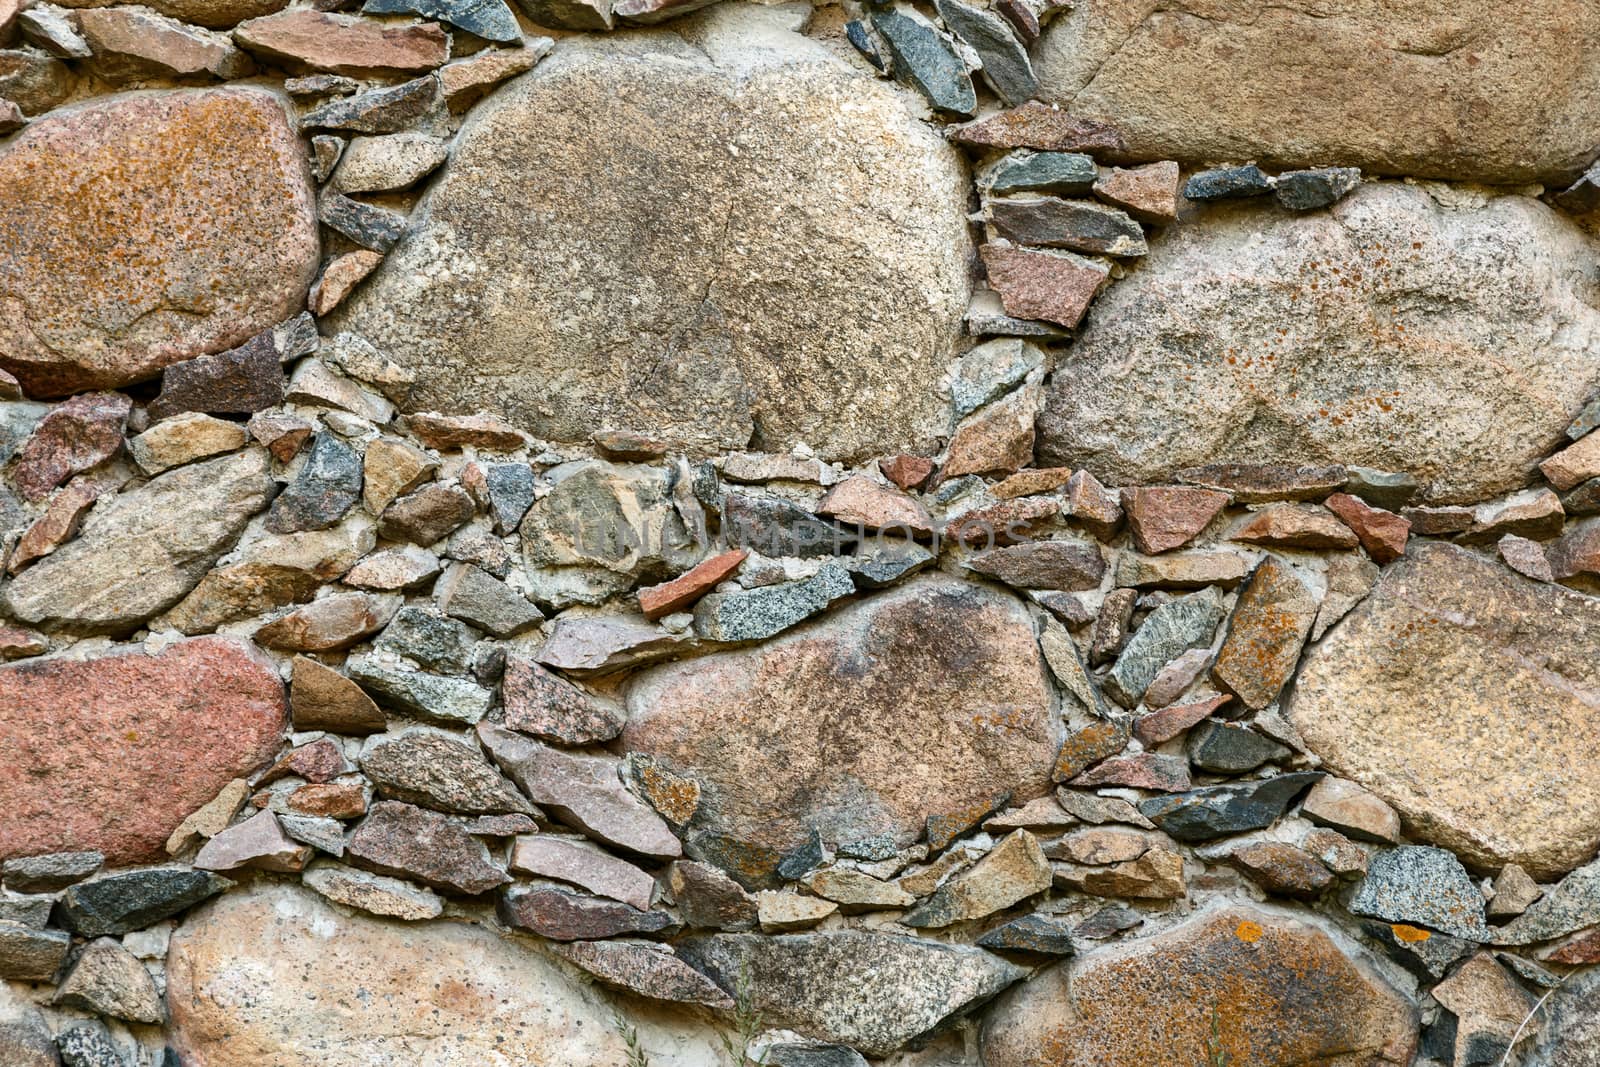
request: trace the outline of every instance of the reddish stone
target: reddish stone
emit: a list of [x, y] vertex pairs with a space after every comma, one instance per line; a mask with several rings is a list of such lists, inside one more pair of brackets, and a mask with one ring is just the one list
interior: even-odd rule
[[1006, 244], [990, 243], [982, 246], [980, 252], [992, 289], [998, 293], [1007, 314], [1018, 318], [1043, 320], [1071, 328], [1078, 324], [1095, 297], [1108, 280], [1110, 271], [1103, 264], [1067, 252], [1053, 252], [1013, 247]]
[[1067, 493], [1064, 512], [1102, 540], [1110, 540], [1123, 522], [1124, 513], [1115, 495], [1109, 492], [1094, 475], [1086, 470], [1080, 470], [1071, 476], [1067, 484]]
[[369, 816], [358, 826], [348, 841], [346, 855], [350, 862], [377, 873], [415, 880], [432, 888], [470, 895], [486, 892], [511, 881], [483, 843], [470, 835], [459, 822], [445, 815], [396, 801], [381, 801], [372, 805]]
[[1176, 737], [1211, 715], [1218, 708], [1233, 698], [1229, 695], [1222, 694], [1191, 703], [1170, 706], [1142, 716], [1136, 720], [1133, 729], [1135, 737], [1148, 748], [1152, 748]]
[[1403, 509], [1402, 514], [1411, 524], [1412, 532], [1420, 536], [1442, 537], [1460, 533], [1470, 528], [1475, 520], [1475, 509], [1453, 506], [1435, 507], [1408, 507]]
[[1569, 966], [1586, 966], [1600, 962], [1600, 927], [1580, 933], [1567, 941], [1552, 948], [1541, 957], [1544, 961]]
[[0, 661], [16, 660], [41, 654], [49, 649], [48, 641], [40, 633], [24, 628], [0, 623]]
[[641, 461], [659, 458], [670, 450], [672, 444], [664, 439], [638, 432], [627, 430], [610, 429], [598, 431], [592, 435], [592, 441], [610, 458], [634, 461]]
[[933, 470], [933, 461], [925, 457], [901, 454], [896, 456], [881, 458], [878, 462], [880, 471], [891, 481], [902, 489], [915, 490], [925, 484]]
[[624, 725], [621, 715], [601, 704], [581, 689], [538, 664], [519, 656], [509, 656], [502, 685], [506, 727], [560, 744], [581, 745], [607, 741], [617, 736]]
[[1060, 501], [1032, 496], [966, 512], [947, 524], [944, 536], [965, 544], [983, 547], [1016, 544], [1031, 539], [1040, 524], [1061, 515]]
[[422, 412], [408, 415], [404, 421], [407, 430], [428, 447], [440, 450], [460, 449], [468, 446], [495, 451], [511, 451], [526, 445], [526, 438], [522, 433], [495, 416], [485, 413], [463, 416], [453, 416], [436, 413]]
[[1040, 469], [1022, 470], [1005, 478], [990, 488], [992, 495], [1003, 500], [1052, 492], [1068, 484], [1073, 475], [1070, 467], [1053, 467]]
[[1268, 892], [1287, 897], [1307, 899], [1316, 897], [1334, 881], [1333, 873], [1316, 857], [1298, 847], [1278, 842], [1260, 842], [1241, 847], [1231, 854], [1230, 859]]
[[28, 564], [51, 553], [63, 543], [76, 535], [82, 519], [99, 495], [100, 487], [80, 479], [52, 497], [44, 514], [30, 526], [18, 541], [7, 565], [8, 572], [15, 575]]
[[237, 639], [210, 637], [180, 642], [153, 656], [127, 650], [85, 661], [49, 660], [0, 668], [0, 748], [6, 767], [0, 778], [0, 857], [92, 849], [104, 853], [109, 866], [161, 861], [167, 838], [188, 814], [211, 800], [232, 779], [248, 775], [274, 755], [288, 712], [275, 666]]
[[131, 408], [131, 400], [122, 393], [78, 395], [55, 407], [42, 418], [19, 453], [13, 471], [13, 481], [29, 501], [37, 501], [78, 473], [94, 467], [115, 455], [123, 445], [125, 424]]
[[444, 64], [449, 57], [449, 38], [437, 23], [398, 25], [351, 15], [332, 14], [307, 8], [288, 10], [241, 23], [234, 31], [235, 40], [260, 58], [276, 61], [297, 70], [315, 70], [355, 76], [368, 76], [427, 72]]
[[359, 685], [330, 668], [306, 657], [297, 657], [293, 663], [290, 689], [293, 723], [297, 730], [327, 730], [341, 734], [362, 735], [383, 731], [387, 724], [386, 716]]
[[625, 934], [656, 932], [671, 924], [671, 920], [661, 912], [642, 911], [623, 903], [583, 895], [548, 885], [518, 885], [503, 891], [497, 903], [497, 914], [507, 925], [528, 930], [553, 941], [574, 941], [607, 938]]
[[337, 744], [330, 739], [325, 738], [296, 748], [279, 760], [261, 776], [257, 784], [265, 785], [287, 776], [297, 776], [314, 783], [325, 783], [354, 770]]
[[1155, 554], [1173, 549], [1187, 543], [1204, 530], [1229, 501], [1228, 493], [1189, 487], [1166, 486], [1122, 490], [1122, 501], [1136, 546], [1145, 554]]
[[281, 463], [287, 463], [295, 456], [310, 438], [313, 428], [309, 422], [296, 416], [279, 413], [263, 413], [252, 417], [247, 426], [250, 435], [266, 447], [273, 457]]
[[1117, 786], [1172, 793], [1182, 792], [1191, 788], [1187, 761], [1181, 757], [1147, 752], [1108, 760], [1071, 780], [1068, 784], [1079, 788]]
[[1326, 507], [1354, 532], [1360, 543], [1374, 561], [1380, 564], [1387, 564], [1403, 556], [1412, 523], [1406, 519], [1389, 511], [1371, 506], [1356, 496], [1337, 492], [1325, 500]]
[[1040, 38], [1041, 26], [1037, 15], [1026, 0], [998, 0], [994, 7], [1007, 21], [1025, 47], [1030, 47]]
[[360, 784], [328, 783], [312, 783], [297, 788], [286, 798], [285, 803], [290, 812], [310, 816], [343, 819], [356, 818], [366, 814], [367, 802], [364, 788]]
[[1176, 221], [1180, 181], [1180, 167], [1176, 162], [1164, 161], [1127, 169], [1115, 167], [1103, 171], [1093, 185], [1094, 195], [1106, 202], [1122, 208], [1141, 222], [1154, 225], [1162, 225]]
[[1034, 423], [1038, 401], [1038, 388], [1030, 384], [982, 409], [964, 421], [951, 438], [940, 477], [942, 481], [969, 474], [1009, 474], [1032, 462], [1034, 447]]
[[1291, 547], [1309, 549], [1354, 549], [1359, 542], [1355, 533], [1326, 509], [1312, 505], [1282, 504], [1268, 507], [1248, 517], [1229, 536], [1229, 540], [1271, 547]]
[[264, 647], [287, 651], [324, 652], [346, 649], [377, 632], [386, 624], [393, 611], [364, 593], [345, 593], [328, 596], [301, 607], [255, 631], [254, 640]]
[[227, 35], [191, 26], [148, 9], [134, 6], [118, 6], [80, 11], [76, 18], [77, 28], [94, 54], [90, 65], [95, 74], [108, 81], [124, 83], [156, 77], [213, 77], [225, 80], [247, 76], [255, 72], [254, 63]]
[[312, 856], [312, 849], [289, 838], [272, 812], [262, 810], [252, 817], [213, 836], [201, 849], [192, 862], [198, 870], [225, 871], [247, 868], [289, 873], [302, 871]]
[[1529, 539], [1509, 534], [1500, 539], [1497, 547], [1502, 560], [1510, 567], [1525, 576], [1538, 581], [1551, 582], [1555, 580], [1554, 570], [1544, 545]]
[[328, 263], [321, 276], [313, 286], [308, 299], [308, 307], [312, 314], [321, 317], [328, 314], [341, 303], [359, 283], [364, 280], [385, 258], [379, 253], [362, 249], [343, 254]]
[[915, 535], [927, 535], [932, 533], [931, 519], [926, 510], [917, 500], [898, 490], [890, 488], [863, 476], [855, 476], [846, 479], [831, 489], [819, 504], [816, 514], [847, 525], [859, 526], [872, 531], [887, 530]]
[[[278, 346], [277, 331], [268, 329], [258, 334], [241, 346], [224, 352], [202, 356], [166, 367], [163, 371], [161, 392], [149, 406], [150, 417], [157, 420], [190, 411], [218, 414], [251, 414], [282, 403], [285, 392], [281, 363], [284, 354]], [[288, 420], [294, 417], [281, 415], [267, 417]]]
[[1031, 148], [1040, 150], [1081, 152], [1118, 151], [1125, 147], [1123, 137], [1115, 128], [1097, 121], [1075, 117], [1060, 108], [1030, 100], [1021, 106], [951, 128], [947, 133], [957, 144], [983, 149]]
[[707, 559], [677, 578], [665, 583], [641, 589], [638, 595], [642, 611], [647, 619], [654, 620], [685, 609], [732, 575], [748, 556], [748, 550], [741, 548], [727, 551]]
[[1212, 679], [1239, 698], [1248, 708], [1260, 710], [1275, 700], [1295, 669], [1304, 643], [1317, 613], [1318, 601], [1290, 566], [1269, 555], [1256, 569], [1245, 589], [1239, 595], [1228, 624], [1227, 633], [1212, 669]]

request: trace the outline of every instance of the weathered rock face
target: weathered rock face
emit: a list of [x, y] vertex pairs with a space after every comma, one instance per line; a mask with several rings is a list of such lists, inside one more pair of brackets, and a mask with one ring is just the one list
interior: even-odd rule
[[[954, 151], [918, 119], [916, 97], [866, 75], [782, 25], [788, 14], [732, 5], [681, 24], [684, 32], [562, 39], [551, 56], [472, 117], [407, 239], [337, 316], [340, 327], [362, 334], [418, 377], [410, 399], [416, 407], [463, 411], [487, 407], [544, 436], [573, 440], [605, 426], [641, 430], [703, 448], [744, 447], [756, 432], [768, 448], [806, 441], [829, 456], [858, 456], [928, 441], [940, 411], [937, 391], [926, 387], [949, 359], [967, 296], [964, 169]], [[795, 263], [805, 263], [803, 299], [796, 288]]]
[[1469, 863], [1495, 869], [1514, 861], [1542, 880], [1567, 872], [1592, 856], [1600, 838], [1600, 772], [1584, 754], [1600, 730], [1600, 672], [1592, 653], [1600, 633], [1600, 606], [1593, 599], [1521, 578], [1498, 564], [1450, 545], [1414, 545], [1407, 558], [1385, 570], [1368, 599], [1335, 627], [1307, 657], [1285, 712], [1288, 718], [1330, 770], [1365, 786], [1395, 807], [1414, 835], [1457, 852]]
[[232, 546], [251, 516], [265, 507], [273, 487], [266, 452], [254, 449], [171, 471], [96, 508], [87, 519], [80, 535], [12, 580], [3, 593], [3, 603], [19, 620], [99, 633], [126, 634], [191, 591], [221, 555]]
[[[310, 891], [285, 884], [230, 894], [190, 919], [174, 938], [168, 961], [168, 997], [173, 1043], [186, 1062], [205, 1067], [359, 1067], [380, 1063], [412, 1063], [440, 1067], [510, 1064], [550, 1067], [623, 1067], [627, 1051], [613, 1023], [611, 1006], [596, 992], [568, 978], [544, 957], [479, 927], [462, 923], [397, 924], [337, 911]], [[664, 1036], [642, 1028], [653, 1062], [680, 1067], [715, 1061], [711, 1037], [686, 1030]]]
[[1592, 285], [1598, 247], [1571, 224], [1531, 198], [1508, 196], [1483, 200], [1454, 191], [1438, 201], [1420, 187], [1368, 185], [1327, 211], [1293, 218], [1256, 209], [1215, 207], [1156, 242], [1145, 265], [1099, 300], [1071, 354], [1072, 373], [1056, 375], [1039, 422], [1043, 461], [1089, 469], [1111, 485], [1169, 481], [1183, 467], [1213, 462], [1337, 462], [1410, 472], [1424, 483], [1429, 500], [1469, 501], [1522, 487], [1600, 380], [1600, 295]]
[[[1160, 6], [1148, 0], [1094, 0], [1053, 21], [1034, 60], [1043, 100], [1058, 103], [1081, 119], [1109, 121], [1125, 137], [1130, 158], [1198, 161], [1254, 159], [1272, 166], [1358, 165], [1369, 171], [1505, 183], [1572, 178], [1594, 157], [1592, 115], [1600, 100], [1600, 73], [1591, 60], [1600, 32], [1600, 11], [1558, 0], [1539, 0], [1497, 13], [1437, 0], [1311, 2], [1300, 0], [1267, 8], [1202, 0]], [[1540, 77], [1529, 77], [1528, 57], [1539, 56]]]
[[986, 1020], [981, 1044], [986, 1067], [1142, 1067], [1152, 1064], [1240, 1063], [1260, 1067], [1294, 1067], [1311, 1062], [1336, 1067], [1410, 1064], [1417, 1037], [1416, 1011], [1360, 957], [1349, 954], [1318, 927], [1273, 911], [1236, 906], [1204, 913], [1163, 934], [1098, 952], [1046, 972], [1008, 994]]
[[102, 852], [111, 866], [162, 859], [165, 840], [186, 816], [213, 798], [225, 783], [258, 769], [274, 754], [288, 715], [283, 688], [272, 665], [238, 640], [203, 638], [179, 643], [154, 656], [130, 650], [83, 661], [57, 659], [0, 667], [0, 745], [7, 771], [0, 775], [0, 857], [89, 849]]
[[927, 816], [982, 807], [1007, 790], [1019, 804], [1047, 790], [1059, 739], [1039, 651], [1022, 604], [1003, 594], [941, 578], [923, 578], [839, 611], [836, 615], [760, 646], [648, 669], [629, 688], [624, 748], [656, 756], [669, 770], [697, 779], [704, 789], [697, 825], [780, 852], [804, 843], [812, 827], [828, 842], [863, 842], [882, 837], [907, 845], [921, 834]]
[[171, 363], [233, 347], [290, 315], [303, 304], [317, 261], [319, 243], [304, 151], [277, 95], [253, 88], [126, 94], [36, 121], [0, 155], [0, 187], [7, 188], [7, 210], [0, 214], [0, 364], [19, 379], [32, 396], [48, 396], [145, 380]]

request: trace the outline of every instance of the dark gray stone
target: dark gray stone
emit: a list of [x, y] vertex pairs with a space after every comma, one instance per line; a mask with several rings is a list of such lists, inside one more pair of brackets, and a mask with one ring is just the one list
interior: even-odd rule
[[273, 502], [265, 521], [269, 532], [283, 534], [327, 529], [339, 521], [359, 501], [362, 485], [362, 461], [360, 455], [331, 432], [321, 431], [313, 436], [311, 448], [299, 473]]
[[1284, 759], [1292, 754], [1290, 749], [1258, 733], [1247, 725], [1221, 722], [1208, 718], [1199, 724], [1189, 734], [1187, 747], [1190, 763], [1198, 769], [1219, 774], [1240, 774], [1254, 769], [1269, 761]]
[[358, 759], [361, 768], [382, 796], [454, 814], [532, 814], [535, 809], [483, 756], [478, 748], [455, 738], [427, 730], [416, 730], [394, 737], [375, 739]]
[[477, 627], [496, 637], [503, 638], [524, 632], [536, 626], [544, 617], [537, 607], [524, 596], [477, 567], [467, 563], [456, 563], [451, 566], [435, 587], [435, 594], [440, 610], [446, 614]]
[[1056, 956], [1071, 956], [1075, 951], [1071, 939], [1071, 928], [1061, 920], [1035, 914], [1026, 916], [990, 930], [977, 939], [977, 946], [988, 949]]
[[888, 50], [893, 61], [893, 73], [897, 79], [922, 93], [936, 110], [964, 117], [973, 115], [976, 108], [976, 95], [965, 65], [950, 43], [930, 21], [915, 12], [882, 8], [869, 11], [869, 19]]
[[872, 1057], [887, 1056], [910, 1041], [928, 1034], [1027, 975], [1025, 970], [982, 950], [916, 938], [853, 930], [770, 937], [746, 934], [722, 934], [692, 938], [678, 946], [680, 956], [731, 992], [747, 982], [751, 1006], [768, 1026], [796, 1029], [818, 1040], [849, 1045]]
[[1006, 155], [989, 170], [984, 178], [988, 192], [995, 195], [1029, 192], [1063, 195], [1080, 195], [1090, 193], [1098, 176], [1098, 168], [1092, 157], [1079, 153], [1057, 152], [1036, 152], [1020, 150]]
[[227, 351], [202, 356], [166, 367], [162, 373], [160, 394], [149, 404], [148, 412], [152, 420], [163, 419], [182, 412], [195, 411], [213, 414], [250, 414], [282, 403], [285, 391], [281, 363], [289, 357], [278, 347], [278, 329], [264, 331], [238, 347]]
[[1361, 182], [1361, 171], [1356, 167], [1332, 167], [1285, 172], [1276, 177], [1274, 190], [1276, 199], [1280, 206], [1293, 211], [1311, 211], [1329, 206], [1353, 191]]
[[853, 534], [820, 519], [812, 513], [781, 498], [731, 493], [724, 495], [721, 516], [723, 534], [730, 547], [746, 547], [765, 556], [815, 558], [845, 554], [857, 540]]
[[871, 65], [881, 73], [888, 73], [888, 66], [866, 26], [862, 21], [853, 19], [846, 24], [845, 33], [848, 41]]
[[489, 512], [496, 532], [504, 536], [515, 532], [534, 500], [534, 476], [531, 466], [521, 463], [488, 464], [484, 470], [489, 497]]
[[1000, 98], [1011, 106], [1020, 105], [1033, 97], [1038, 89], [1038, 81], [1025, 48], [1009, 25], [994, 13], [953, 0], [936, 0], [936, 8], [946, 27], [978, 53], [984, 79]]
[[394, 133], [407, 128], [438, 105], [440, 97], [439, 81], [434, 75], [428, 75], [393, 87], [366, 92], [344, 99], [332, 101], [309, 112], [301, 118], [301, 129], [324, 129], [366, 134]]
[[1530, 1024], [1530, 1028], [1542, 1021], [1537, 1051], [1527, 1062], [1544, 1067], [1591, 1067], [1600, 1062], [1600, 969], [1592, 969], [1569, 977], [1564, 987], [1550, 998], [1542, 1019]]
[[0, 893], [0, 923], [11, 923], [35, 929], [43, 929], [48, 923], [55, 898], [51, 895], [16, 895], [9, 893]]
[[1022, 383], [1030, 373], [1044, 365], [1045, 352], [1035, 345], [1019, 339], [1001, 339], [983, 343], [971, 349], [956, 361], [951, 381], [952, 426], [986, 404], [1004, 395]]
[[1163, 604], [1151, 612], [1126, 643], [1103, 683], [1105, 691], [1125, 707], [1134, 708], [1162, 668], [1175, 657], [1189, 649], [1207, 646], [1224, 613], [1221, 594], [1209, 587]]
[[490, 691], [467, 679], [446, 677], [406, 668], [397, 663], [390, 663], [373, 656], [353, 656], [347, 662], [347, 675], [370, 692], [380, 704], [427, 720], [458, 724], [476, 723], [488, 712], [492, 697]]
[[761, 1062], [768, 1067], [868, 1067], [867, 1061], [856, 1051], [846, 1046], [808, 1043], [781, 1043], [768, 1046]]
[[464, 673], [470, 667], [472, 648], [476, 640], [471, 630], [459, 621], [441, 616], [416, 606], [405, 606], [400, 609], [374, 643], [377, 648], [408, 658], [425, 668], [455, 673]]
[[53, 981], [71, 946], [71, 936], [62, 931], [30, 928], [16, 923], [0, 922], [0, 980], [43, 982]]
[[1456, 856], [1446, 850], [1422, 846], [1403, 846], [1374, 855], [1367, 872], [1347, 905], [1352, 914], [1420, 926], [1476, 942], [1485, 942], [1492, 936], [1484, 920], [1485, 899]]
[[936, 558], [929, 550], [913, 542], [874, 539], [862, 545], [862, 553], [847, 560], [846, 564], [859, 587], [870, 590], [885, 588], [930, 566]]
[[1476, 951], [1478, 947], [1475, 942], [1437, 933], [1421, 938], [1415, 936], [1401, 937], [1392, 923], [1367, 921], [1362, 924], [1363, 932], [1382, 947], [1389, 956], [1426, 984], [1441, 980], [1455, 963]]
[[1148, 252], [1148, 245], [1142, 229], [1136, 221], [1119, 209], [1084, 200], [1066, 200], [1053, 197], [1029, 197], [1025, 198], [987, 200], [986, 208], [991, 224], [999, 235], [1017, 244], [1039, 247], [1065, 248], [1081, 252], [1125, 256], [1142, 256]]
[[1214, 169], [1198, 173], [1189, 178], [1184, 187], [1184, 196], [1191, 200], [1201, 201], [1261, 196], [1272, 192], [1273, 186], [1272, 180], [1255, 163], [1242, 166]]
[[319, 199], [318, 220], [362, 248], [381, 253], [389, 252], [405, 232], [407, 221], [405, 216], [396, 211], [364, 203], [331, 191], [324, 191]]
[[1146, 800], [1138, 805], [1139, 811], [1175, 840], [1189, 843], [1202, 842], [1268, 827], [1280, 817], [1297, 797], [1325, 775], [1321, 772], [1296, 772], [1258, 781], [1201, 788]]
[[705, 639], [732, 642], [762, 640], [776, 635], [825, 610], [836, 601], [854, 593], [855, 589], [848, 572], [837, 563], [829, 562], [813, 577], [772, 586], [734, 592], [709, 594], [700, 600], [694, 610], [695, 632]]
[[182, 912], [232, 885], [228, 879], [208, 872], [174, 868], [156, 868], [107, 875], [69, 887], [58, 904], [57, 919], [62, 925], [84, 937], [117, 936], [144, 928]]
[[7, 889], [20, 893], [47, 893], [62, 889], [95, 873], [104, 862], [104, 856], [96, 851], [56, 853], [8, 859], [0, 867], [0, 882]]
[[434, 19], [450, 24], [486, 40], [502, 43], [521, 42], [523, 35], [515, 16], [504, 0], [367, 0], [361, 11], [370, 14], [415, 14], [428, 19]]
[[1122, 905], [1110, 905], [1100, 910], [1073, 928], [1073, 935], [1082, 939], [1095, 940], [1105, 940], [1127, 930], [1133, 929], [1143, 924], [1145, 918], [1139, 912]]
[[1373, 506], [1395, 511], [1409, 503], [1420, 488], [1418, 480], [1410, 473], [1381, 471], [1366, 467], [1352, 466], [1347, 469], [1348, 479], [1345, 486], [1345, 492], [1360, 498]]
[[971, 557], [965, 564], [969, 570], [1019, 588], [1078, 591], [1098, 589], [1107, 567], [1098, 546], [1085, 542], [1052, 540], [1031, 542], [986, 550]]

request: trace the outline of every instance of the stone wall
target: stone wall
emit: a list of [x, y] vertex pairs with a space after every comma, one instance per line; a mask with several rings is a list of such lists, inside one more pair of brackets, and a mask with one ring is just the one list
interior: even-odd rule
[[725, 0], [302, 0], [0, 1], [0, 1033], [0, 1067], [1341, 1067], [1600, 1064], [1600, 432], [1600, 121], [1600, 7], [1564, 0], [1480, 7], [1436, 0], [1075, 0], [766, 6]]

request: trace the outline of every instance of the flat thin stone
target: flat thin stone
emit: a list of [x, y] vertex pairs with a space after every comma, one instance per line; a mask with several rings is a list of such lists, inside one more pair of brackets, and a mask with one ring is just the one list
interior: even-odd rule
[[471, 836], [456, 822], [446, 816], [400, 802], [381, 801], [371, 806], [367, 817], [358, 825], [347, 843], [347, 856], [351, 862], [381, 874], [412, 879], [430, 887], [465, 895], [478, 895], [510, 881], [502, 866], [495, 862], [482, 842]]
[[1278, 819], [1298, 796], [1323, 776], [1321, 772], [1296, 772], [1254, 782], [1206, 787], [1142, 801], [1138, 810], [1174, 839], [1186, 843], [1201, 842], [1268, 827]]
[[476, 814], [533, 813], [533, 806], [504, 779], [476, 748], [452, 736], [428, 730], [413, 730], [399, 735], [373, 740], [359, 758], [360, 767], [382, 796], [454, 814]]

